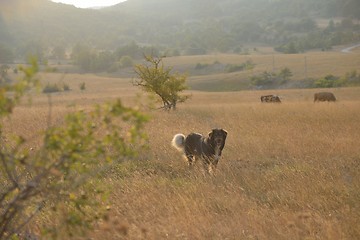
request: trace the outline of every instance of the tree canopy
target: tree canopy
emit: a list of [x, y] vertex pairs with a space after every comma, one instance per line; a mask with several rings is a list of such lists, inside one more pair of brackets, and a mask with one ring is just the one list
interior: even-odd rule
[[137, 79], [134, 79], [133, 84], [140, 87], [145, 91], [157, 95], [161, 100], [163, 104], [163, 109], [175, 109], [178, 102], [183, 102], [189, 98], [189, 95], [180, 95], [180, 93], [187, 89], [186, 81], [187, 77], [178, 73], [171, 73], [172, 68], [164, 66], [162, 57], [145, 56], [145, 59], [148, 65], [144, 64], [145, 65], [139, 64], [135, 66], [135, 71], [138, 77]]

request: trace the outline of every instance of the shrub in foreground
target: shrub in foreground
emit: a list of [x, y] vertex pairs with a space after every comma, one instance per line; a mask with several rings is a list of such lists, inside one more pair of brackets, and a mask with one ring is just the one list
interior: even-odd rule
[[32, 60], [32, 65], [27, 68], [19, 68], [24, 75], [16, 84], [7, 88], [14, 94], [10, 95], [4, 90], [0, 91], [0, 156], [0, 217], [0, 239], [17, 239], [25, 227], [30, 224], [39, 214], [43, 215], [42, 219], [41, 234], [53, 239], [61, 238], [66, 239], [84, 234], [85, 230], [92, 227], [94, 222], [103, 218], [103, 212], [107, 210], [106, 199], [106, 194], [100, 180], [104, 172], [116, 164], [124, 160], [134, 158], [146, 143], [146, 138], [141, 129], [148, 118], [137, 110], [126, 107], [118, 99], [116, 102], [97, 106], [91, 112], [75, 111], [67, 115], [64, 119], [63, 124], [56, 126], [48, 126], [43, 136], [43, 144], [36, 149], [28, 148], [26, 139], [21, 136], [12, 136], [4, 135], [2, 131], [5, 121], [9, 121], [12, 108], [8, 108], [9, 104], [15, 107], [27, 90], [38, 83], [35, 76], [38, 71], [38, 66], [36, 60]]

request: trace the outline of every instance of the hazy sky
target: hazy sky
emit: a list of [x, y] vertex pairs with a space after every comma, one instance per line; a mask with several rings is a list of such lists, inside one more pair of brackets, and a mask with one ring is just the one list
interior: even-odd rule
[[80, 8], [98, 7], [101, 6], [109, 6], [114, 5], [118, 3], [126, 1], [127, 0], [51, 0], [54, 2], [59, 2], [67, 4], [70, 4]]

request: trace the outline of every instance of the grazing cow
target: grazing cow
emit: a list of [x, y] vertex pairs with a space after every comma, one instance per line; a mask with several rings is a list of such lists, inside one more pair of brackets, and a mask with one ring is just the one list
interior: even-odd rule
[[321, 101], [326, 101], [331, 102], [331, 101], [335, 102], [336, 100], [336, 99], [333, 93], [329, 92], [318, 92], [320, 93], [315, 93], [314, 96], [314, 102]]
[[276, 95], [264, 95], [266, 96], [261, 96], [261, 102], [270, 102], [281, 103], [281, 102], [280, 98]]

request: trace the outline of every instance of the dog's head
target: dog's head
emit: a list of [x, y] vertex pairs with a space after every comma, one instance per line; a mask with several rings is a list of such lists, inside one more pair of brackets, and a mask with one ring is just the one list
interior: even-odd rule
[[208, 135], [210, 140], [213, 144], [215, 146], [219, 146], [221, 150], [224, 148], [225, 142], [227, 135], [227, 131], [223, 129], [213, 129]]

